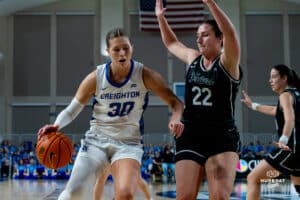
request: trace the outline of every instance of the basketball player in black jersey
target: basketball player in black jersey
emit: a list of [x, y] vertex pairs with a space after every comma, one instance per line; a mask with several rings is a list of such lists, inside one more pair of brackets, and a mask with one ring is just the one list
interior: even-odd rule
[[279, 141], [276, 143], [279, 148], [266, 156], [247, 177], [248, 186], [247, 193], [247, 200], [253, 200], [260, 199], [260, 188], [261, 180], [265, 180], [273, 178], [280, 175], [282, 173], [289, 174], [297, 192], [300, 193], [300, 81], [298, 76], [295, 71], [285, 65], [280, 64], [273, 67], [270, 74], [270, 80], [269, 80], [272, 90], [279, 95], [279, 98], [277, 106], [263, 105], [253, 102], [244, 90], [243, 93], [244, 99], [240, 100], [250, 108], [267, 115], [275, 116]]
[[169, 51], [189, 66], [186, 75], [185, 98], [185, 110], [183, 115], [184, 129], [182, 136], [176, 138], [176, 167], [175, 174], [177, 199], [184, 200], [196, 199], [197, 195], [202, 179], [206, 176], [208, 183], [209, 198], [214, 200], [223, 199], [229, 199], [234, 183], [236, 172], [236, 167], [239, 159], [238, 154], [240, 147], [240, 139], [239, 134], [235, 125], [234, 114], [234, 104], [240, 83], [241, 79], [242, 73], [239, 67], [240, 61], [240, 46], [238, 37], [234, 27], [231, 21], [214, 0], [202, 0], [208, 7], [215, 20], [206, 21], [200, 25], [197, 31], [196, 40], [199, 49], [192, 49], [187, 47], [179, 41], [169, 25], [164, 15], [166, 8], [163, 8], [161, 0], [156, 0], [156, 15], [158, 20], [163, 42]]

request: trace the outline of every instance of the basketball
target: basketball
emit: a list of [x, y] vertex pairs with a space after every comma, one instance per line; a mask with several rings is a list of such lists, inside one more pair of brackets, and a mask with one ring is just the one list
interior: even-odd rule
[[72, 156], [73, 150], [73, 146], [71, 141], [67, 136], [60, 132], [51, 132], [53, 133], [48, 133], [43, 135], [38, 141], [36, 147], [36, 155], [39, 162], [46, 167], [53, 169], [55, 169], [63, 167], [67, 165], [70, 161]]

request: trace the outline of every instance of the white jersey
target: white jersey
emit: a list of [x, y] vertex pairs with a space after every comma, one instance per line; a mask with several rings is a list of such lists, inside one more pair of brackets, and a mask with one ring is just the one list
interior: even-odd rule
[[109, 67], [110, 63], [104, 64], [97, 66], [97, 83], [95, 95], [93, 103], [93, 113], [91, 121], [90, 120], [91, 130], [96, 129], [98, 134], [104, 134], [116, 139], [136, 143], [141, 141], [141, 137], [143, 130], [143, 113], [148, 103], [148, 91], [145, 87], [143, 82], [142, 73], [143, 65], [140, 63], [132, 60], [130, 71], [126, 79], [123, 83], [116, 83], [109, 79]]

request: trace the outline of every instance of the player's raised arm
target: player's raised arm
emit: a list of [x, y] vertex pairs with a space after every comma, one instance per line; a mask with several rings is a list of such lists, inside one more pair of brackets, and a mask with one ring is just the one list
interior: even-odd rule
[[199, 51], [187, 47], [182, 43], [180, 42], [173, 31], [168, 23], [167, 19], [165, 18], [165, 14], [166, 8], [163, 8], [162, 1], [163, 0], [156, 0], [156, 7], [155, 11], [158, 21], [160, 29], [162, 40], [167, 49], [173, 54], [185, 63], [189, 64], [199, 55]]
[[234, 26], [231, 21], [221, 8], [218, 5], [214, 0], [203, 0], [203, 1], [208, 7], [213, 17], [217, 23], [219, 28], [223, 35], [223, 48], [224, 50], [221, 56], [221, 62], [231, 75], [237, 79], [239, 78], [239, 73], [240, 55], [241, 53], [239, 39]]
[[255, 111], [257, 111], [267, 115], [275, 116], [276, 112], [276, 106], [264, 105], [261, 104], [256, 102], [253, 102], [245, 90], [244, 91], [243, 89], [242, 94], [244, 98], [240, 100], [249, 108]]

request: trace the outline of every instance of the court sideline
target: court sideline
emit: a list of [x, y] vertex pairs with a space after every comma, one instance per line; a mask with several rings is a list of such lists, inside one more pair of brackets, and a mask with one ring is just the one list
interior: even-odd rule
[[[1, 199], [6, 200], [52, 200], [56, 199], [64, 187], [67, 181], [65, 180], [10, 180], [6, 180], [0, 181], [1, 195]], [[280, 181], [275, 181], [263, 184], [262, 189], [262, 193], [261, 200], [293, 200], [300, 199], [291, 184], [289, 180], [282, 180]], [[175, 188], [175, 183], [154, 183], [149, 180], [149, 187], [152, 194], [152, 198], [155, 200], [162, 200], [175, 199], [176, 195]], [[244, 200], [246, 194], [247, 188], [245, 180], [236, 181], [234, 188], [234, 191], [231, 195], [230, 200]], [[111, 200], [113, 197], [113, 182], [108, 181], [105, 186], [104, 192], [102, 200]], [[207, 185], [205, 181], [201, 190], [198, 194], [197, 200], [207, 200], [208, 197]], [[143, 196], [141, 192], [137, 191], [135, 200], [144, 200]]]

